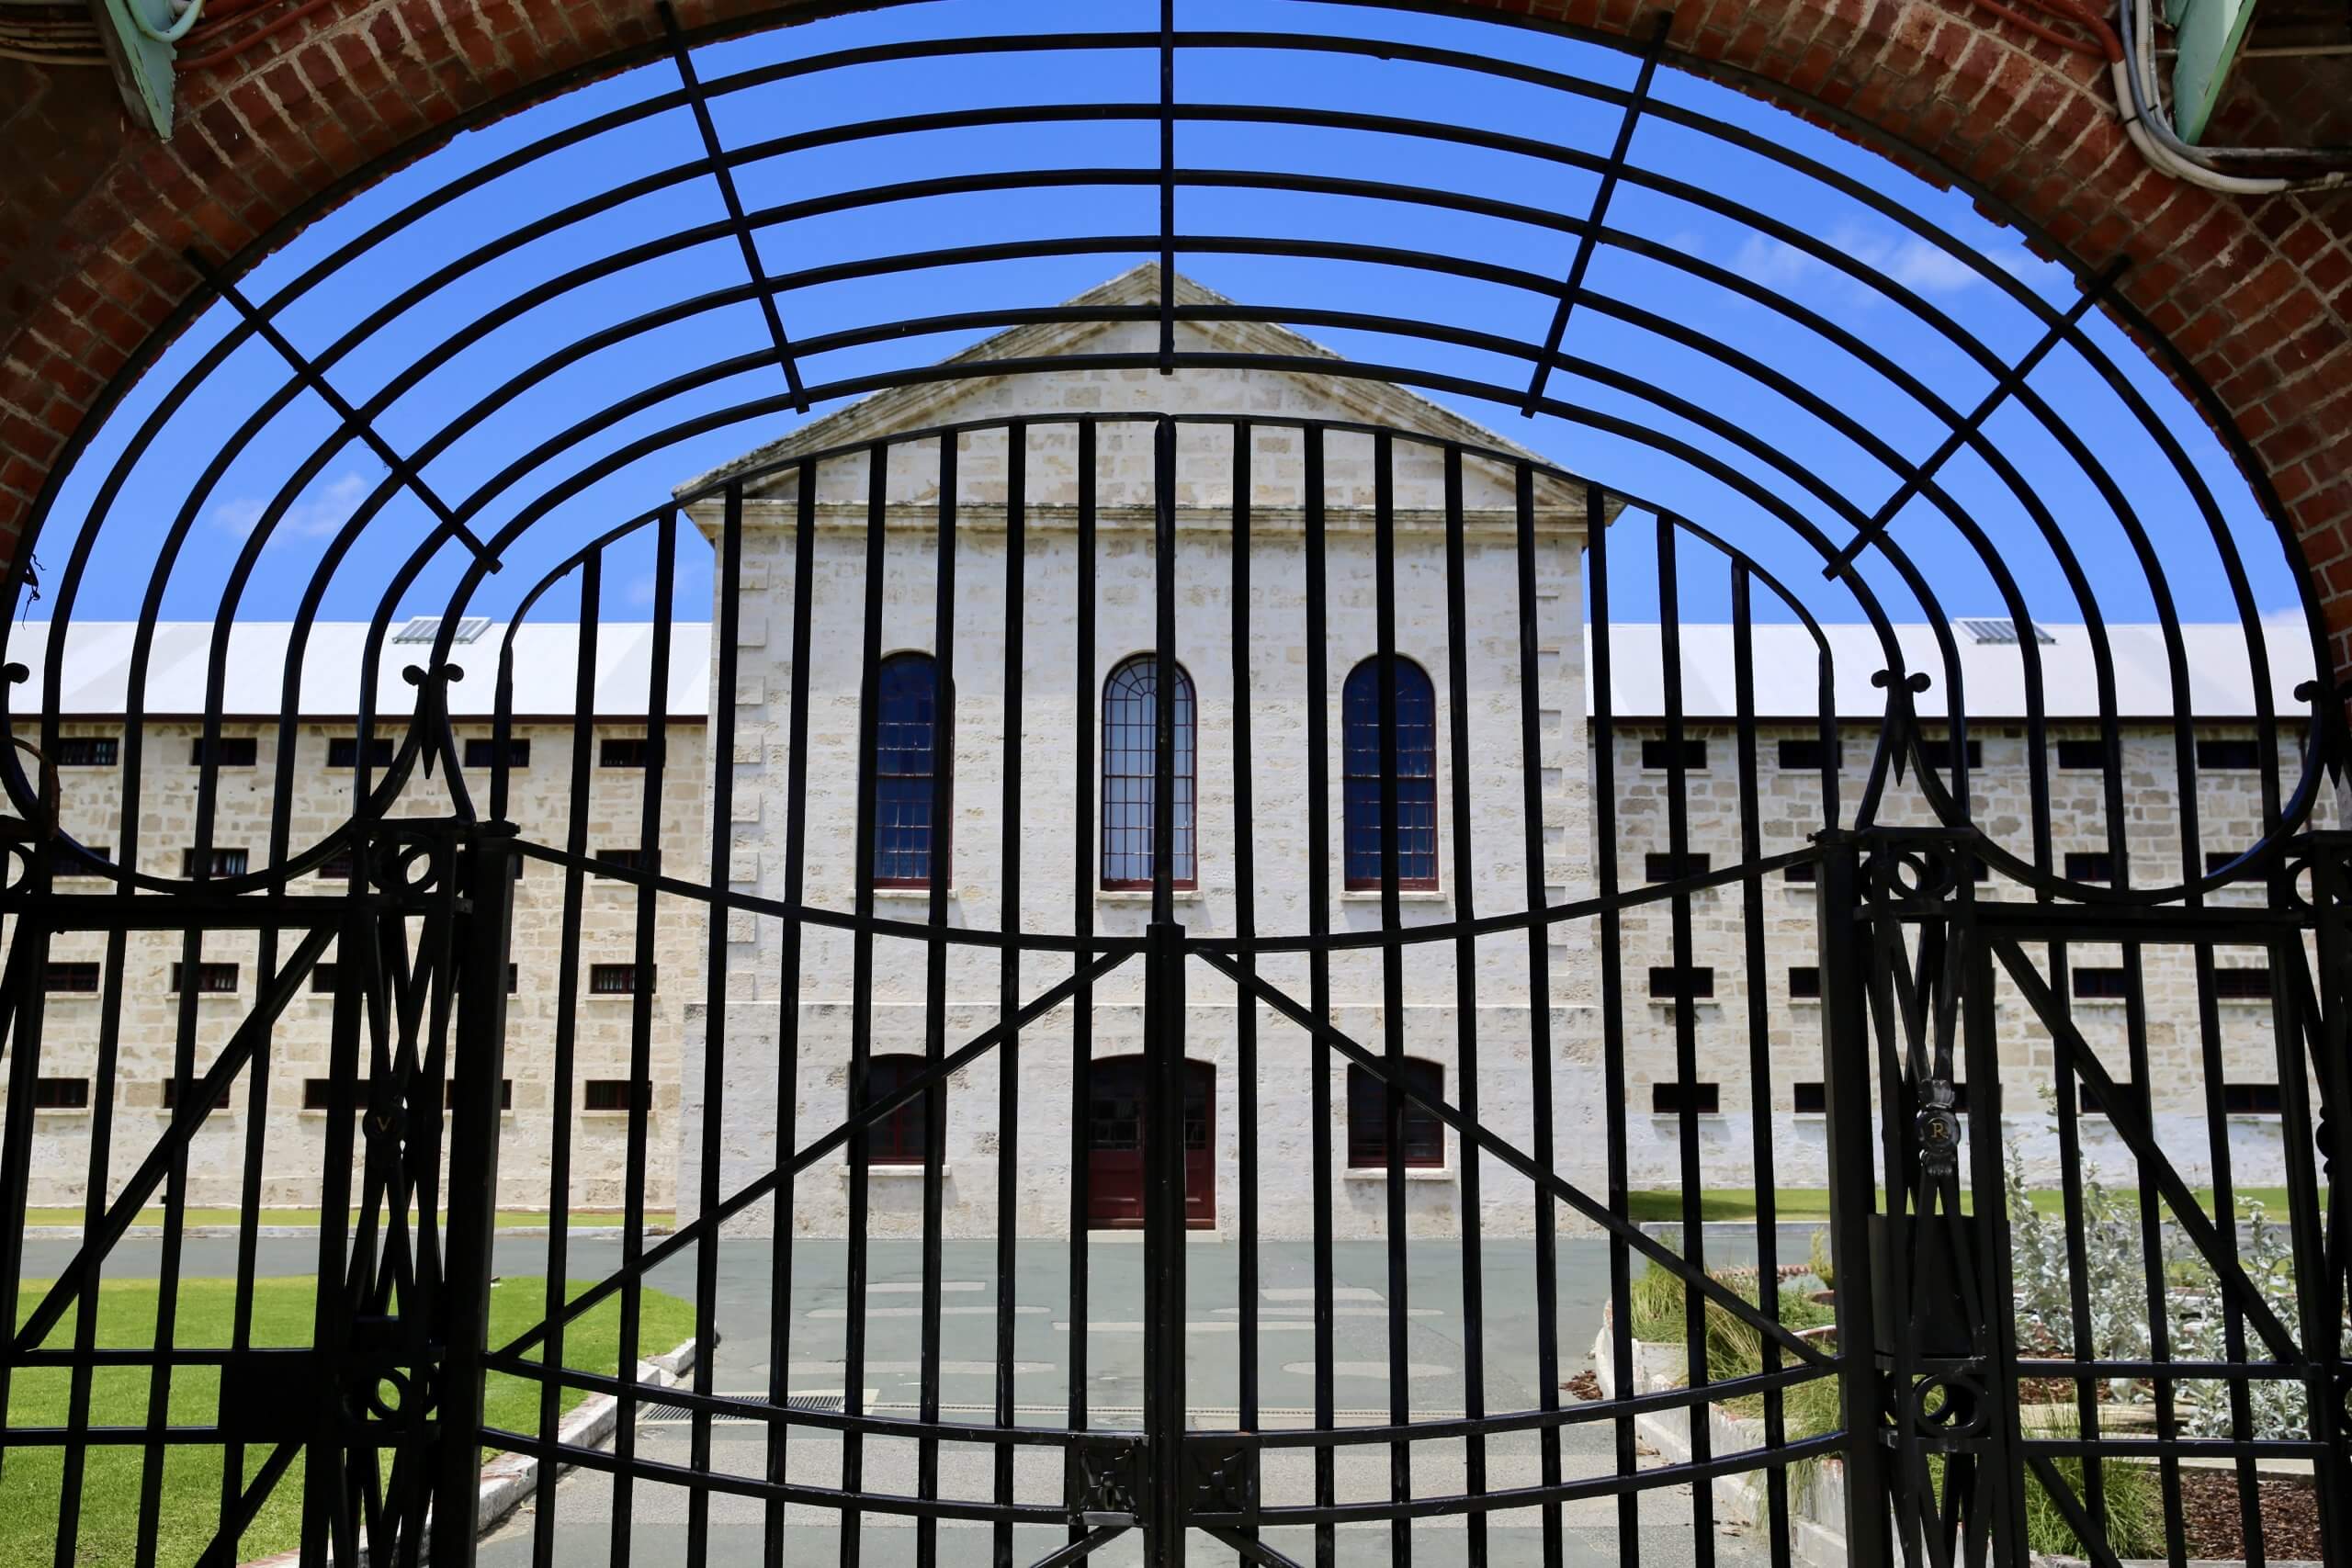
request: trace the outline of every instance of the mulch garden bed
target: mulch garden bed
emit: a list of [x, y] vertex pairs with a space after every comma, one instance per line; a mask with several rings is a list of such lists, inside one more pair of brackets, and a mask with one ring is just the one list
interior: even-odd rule
[[[2244, 1561], [2246, 1557], [2236, 1474], [2233, 1472], [2183, 1468], [2181, 1481], [2187, 1553], [2190, 1559]], [[2259, 1518], [2265, 1553], [2267, 1561], [2321, 1561], [2321, 1547], [2316, 1495], [2310, 1483], [2294, 1481], [2259, 1481]]]

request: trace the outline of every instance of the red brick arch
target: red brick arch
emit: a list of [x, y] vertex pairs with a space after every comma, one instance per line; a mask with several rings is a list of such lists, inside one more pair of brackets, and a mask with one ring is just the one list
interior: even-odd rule
[[[377, 158], [527, 87], [552, 92], [660, 38], [650, 0], [331, 0], [231, 65], [181, 75], [181, 130], [167, 144], [128, 127], [104, 74], [0, 62], [0, 141], [10, 152], [0, 187], [0, 562], [10, 558], [38, 491], [109, 379], [195, 288], [182, 248], [238, 251]], [[1831, 125], [1873, 127], [1923, 155], [1923, 172], [1964, 185], [1995, 212], [2082, 254], [2132, 256], [2122, 291], [2213, 388], [2290, 518], [2334, 628], [2338, 670], [2352, 671], [2352, 195], [2252, 200], [2218, 196], [2154, 174], [2123, 139], [2091, 62], [2012, 30], [1962, 0], [1683, 0], [1670, 32], [1675, 46], [1742, 72]], [[1540, 15], [1612, 32], [1647, 31], [1652, 8], [1629, 0], [1453, 0], [1463, 8]], [[688, 27], [775, 9], [775, 0], [677, 0]]]

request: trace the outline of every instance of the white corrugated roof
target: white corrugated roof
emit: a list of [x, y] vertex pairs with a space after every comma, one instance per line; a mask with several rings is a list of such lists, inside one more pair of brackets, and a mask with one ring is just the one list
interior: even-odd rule
[[[68, 630], [60, 713], [109, 716], [123, 711], [135, 623], [76, 622]], [[2191, 713], [2202, 718], [2253, 716], [2250, 657], [2242, 627], [2226, 623], [2184, 625]], [[1755, 626], [1756, 711], [1760, 717], [1811, 716], [1816, 710], [1817, 665], [1812, 635], [1799, 625], [1768, 624]], [[516, 633], [514, 714], [548, 716], [572, 713], [578, 626], [527, 624]], [[147, 713], [157, 717], [201, 715], [212, 625], [205, 621], [158, 623], [147, 684]], [[288, 623], [239, 622], [231, 633], [223, 712], [248, 717], [277, 713], [291, 628]], [[304, 661], [300, 714], [316, 718], [354, 713], [366, 624], [334, 621], [314, 625]], [[2109, 626], [2120, 717], [2169, 716], [2174, 706], [2162, 628], [2150, 623]], [[1727, 718], [1736, 715], [1732, 627], [1709, 622], [1681, 627], [1684, 713], [1693, 718]], [[652, 630], [650, 623], [605, 623], [599, 632], [596, 713], [624, 717], [645, 713]], [[2099, 711], [2087, 634], [2081, 625], [2041, 623], [2046, 716], [2095, 718]], [[1621, 718], [1656, 717], [1665, 711], [1659, 626], [1619, 623], [1611, 633], [1613, 712]], [[2022, 650], [2013, 642], [1981, 643], [1956, 626], [1970, 714], [1984, 719], [2025, 716]], [[1868, 718], [1883, 711], [1883, 695], [1870, 680], [1885, 663], [1875, 631], [1862, 624], [1824, 626], [1832, 650], [1839, 716]], [[711, 626], [684, 621], [674, 625], [667, 710], [677, 718], [707, 716]], [[480, 637], [451, 651], [467, 676], [452, 689], [452, 708], [460, 716], [489, 716], [504, 624], [492, 623]], [[2294, 626], [2276, 625], [2267, 639], [2275, 710], [2288, 716], [2303, 711], [2292, 690], [2312, 675], [2308, 643]], [[1923, 715], [1942, 716], [1948, 697], [1940, 651], [1928, 624], [1894, 627], [1908, 667], [1935, 677], [1917, 703]], [[413, 690], [400, 676], [430, 645], [387, 641], [379, 662], [379, 713], [407, 713]], [[6, 656], [29, 667], [33, 681], [13, 695], [17, 712], [37, 708], [50, 633], [41, 622], [13, 627]]]
[[[2237, 623], [2183, 625], [2189, 714], [2201, 718], [2253, 716], [2255, 686], [2245, 632]], [[1818, 709], [1818, 656], [1811, 631], [1799, 624], [1766, 624], [1754, 626], [1753, 667], [1758, 716], [1813, 716]], [[2170, 717], [2176, 707], [2164, 634], [2155, 623], [2109, 626], [2120, 717]], [[1974, 718], [2023, 718], [2027, 712], [2023, 651], [2014, 640], [1978, 642], [1968, 628], [1954, 625], [1967, 712]], [[1680, 634], [1683, 712], [1693, 718], [1728, 718], [1736, 715], [1733, 628], [1724, 624], [1684, 624]], [[2079, 624], [2036, 623], [2050, 640], [2039, 643], [2047, 717], [2098, 717], [2100, 708], [2088, 631]], [[1611, 689], [1615, 717], [1652, 717], [1665, 712], [1659, 625], [1620, 623], [1612, 629]], [[1821, 627], [1833, 659], [1836, 710], [1840, 717], [1873, 717], [1884, 712], [1884, 694], [1871, 679], [1888, 664], [1876, 632], [1867, 624], [1830, 624]], [[2275, 712], [2289, 718], [2307, 711], [2292, 692], [2312, 675], [2310, 644], [2299, 622], [2264, 626]], [[1893, 627], [1907, 670], [1929, 673], [1932, 684], [1916, 701], [1922, 716], [1943, 716], [1951, 696], [1934, 626], [1919, 622]], [[1586, 627], [1587, 670], [1591, 670], [1592, 629]]]
[[[110, 716], [124, 712], [136, 623], [76, 621], [67, 628], [59, 713]], [[573, 713], [580, 626], [571, 623], [532, 623], [515, 632], [514, 713], [520, 717]], [[238, 622], [231, 629], [221, 710], [232, 716], [273, 717], [280, 712], [292, 626], [289, 623]], [[147, 672], [145, 711], [155, 718], [202, 715], [213, 627], [210, 622], [158, 622]], [[322, 719], [356, 713], [367, 623], [322, 622], [313, 625], [303, 657], [300, 715]], [[594, 712], [603, 716], [629, 716], [646, 714], [653, 628], [650, 623], [607, 623], [599, 626]], [[711, 626], [682, 621], [673, 626], [666, 711], [673, 717], [698, 720], [707, 716]], [[493, 707], [499, 652], [509, 627], [493, 622], [477, 639], [452, 647], [451, 659], [465, 673], [451, 688], [451, 711], [461, 716], [490, 717]], [[378, 665], [377, 712], [387, 716], [409, 713], [414, 691], [401, 673], [429, 652], [430, 642], [395, 642], [388, 637]], [[28, 666], [32, 680], [10, 696], [15, 712], [39, 710], [51, 628], [41, 622], [11, 627], [6, 658]]]

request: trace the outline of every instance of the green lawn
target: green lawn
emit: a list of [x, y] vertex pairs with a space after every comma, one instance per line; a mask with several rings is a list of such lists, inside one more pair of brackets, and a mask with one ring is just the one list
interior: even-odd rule
[[[33, 1207], [27, 1210], [27, 1224], [81, 1228], [86, 1216], [80, 1207]], [[266, 1225], [316, 1227], [322, 1213], [317, 1208], [271, 1208], [261, 1211], [258, 1223]], [[184, 1223], [188, 1225], [232, 1226], [240, 1223], [242, 1210], [189, 1206], [184, 1210]], [[494, 1219], [498, 1229], [548, 1225], [550, 1219], [547, 1211], [498, 1211]], [[572, 1212], [568, 1222], [573, 1228], [616, 1227], [624, 1222], [622, 1214], [610, 1212]], [[142, 1209], [136, 1217], [136, 1224], [158, 1226], [164, 1223], [164, 1210], [160, 1206]], [[667, 1229], [675, 1217], [668, 1213], [648, 1213], [648, 1226]]]
[[[1745, 1189], [1711, 1189], [1700, 1196], [1699, 1207], [1702, 1222], [1753, 1222], [1758, 1213], [1756, 1190]], [[1792, 1223], [1821, 1222], [1828, 1217], [1828, 1191], [1825, 1189], [1777, 1189], [1773, 1193], [1776, 1220]], [[1644, 1190], [1629, 1193], [1628, 1213], [1634, 1222], [1679, 1222], [1685, 1218], [1682, 1193], [1678, 1190]], [[2238, 1188], [2233, 1194], [2241, 1214], [2257, 1201], [2273, 1219], [2284, 1215], [2289, 1202], [2285, 1188]], [[2053, 1215], [2063, 1212], [2064, 1199], [2059, 1190], [2035, 1190], [2030, 1194], [2036, 1210]], [[2208, 1187], [2196, 1190], [2199, 1200], [2210, 1208], [2213, 1193]], [[2137, 1202], [2134, 1190], [2114, 1190], [2128, 1202]], [[1973, 1209], [1968, 1194], [1963, 1190], [1963, 1210]]]
[[[0, 1568], [49, 1568], [64, 1458], [60, 1449], [12, 1449], [0, 1476]], [[137, 1447], [111, 1446], [88, 1450], [77, 1562], [93, 1565], [132, 1562], [143, 1451]], [[189, 1446], [166, 1450], [161, 1493], [162, 1564], [193, 1562], [218, 1528], [222, 1453], [217, 1447]], [[263, 1347], [307, 1345], [313, 1323], [314, 1290], [307, 1278], [258, 1280], [254, 1300], [253, 1343]], [[103, 1348], [152, 1345], [160, 1291], [154, 1281], [107, 1282], [101, 1293], [96, 1341]], [[175, 1341], [183, 1346], [224, 1346], [231, 1340], [234, 1281], [191, 1279], [181, 1283]], [[242, 1540], [239, 1562], [299, 1545], [302, 1461], [298, 1456]], [[62, 1368], [17, 1371], [10, 1389], [7, 1416], [10, 1427], [60, 1425], [66, 1416], [70, 1374]], [[142, 1368], [103, 1368], [92, 1380], [92, 1425], [135, 1426], [145, 1422], [149, 1405], [149, 1373]], [[610, 1374], [616, 1366], [619, 1301], [616, 1298], [571, 1323], [566, 1332], [565, 1362], [573, 1369]], [[507, 1278], [492, 1290], [492, 1341], [509, 1340], [544, 1317], [544, 1283], [538, 1279]], [[643, 1294], [640, 1353], [663, 1353], [693, 1336], [693, 1306], [675, 1297], [648, 1289]], [[486, 1422], [527, 1432], [537, 1427], [537, 1385], [529, 1380], [493, 1374], [486, 1386]], [[174, 1374], [169, 1406], [173, 1423], [210, 1425], [217, 1417], [219, 1374], [211, 1369], [185, 1369]], [[47, 1340], [48, 1348], [71, 1346], [76, 1325], [71, 1313]], [[19, 1322], [40, 1299], [41, 1287], [28, 1281], [21, 1298]], [[267, 1452], [248, 1450], [247, 1475], [259, 1472]], [[573, 1408], [585, 1395], [567, 1389], [562, 1408]]]

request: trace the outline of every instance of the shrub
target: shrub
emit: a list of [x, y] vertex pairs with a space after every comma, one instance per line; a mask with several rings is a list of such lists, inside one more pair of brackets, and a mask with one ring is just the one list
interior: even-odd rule
[[1825, 1225], [1814, 1231], [1809, 1252], [1809, 1268], [1825, 1288], [1836, 1289], [1835, 1270], [1829, 1241], [1828, 1228]]

